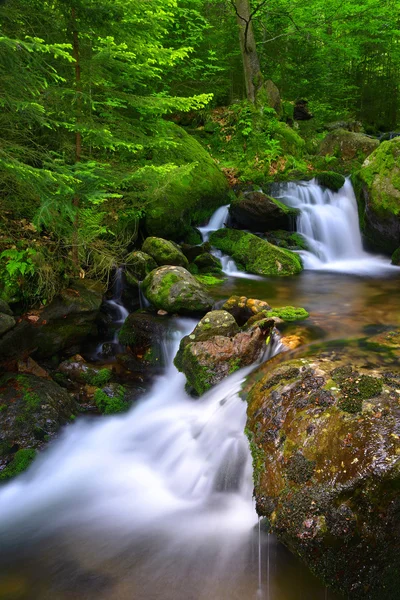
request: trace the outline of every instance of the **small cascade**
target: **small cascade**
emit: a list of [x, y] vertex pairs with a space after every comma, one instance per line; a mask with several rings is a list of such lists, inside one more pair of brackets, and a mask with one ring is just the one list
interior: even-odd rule
[[121, 327], [128, 316], [129, 312], [124, 306], [122, 302], [122, 296], [124, 288], [123, 285], [123, 270], [120, 266], [116, 271], [113, 286], [113, 295], [111, 299], [107, 299], [104, 303], [112, 317], [113, 335], [111, 339], [103, 340], [98, 346], [95, 354], [96, 358], [102, 358], [104, 355], [104, 345], [106, 344], [111, 346], [114, 350], [114, 351], [120, 349], [118, 337], [118, 333]]
[[[217, 209], [210, 219], [209, 223], [205, 226], [199, 228], [203, 238], [203, 242], [208, 241], [211, 233], [224, 227], [229, 223], [229, 205], [225, 205]], [[239, 270], [234, 260], [230, 256], [223, 254], [220, 250], [213, 249], [212, 254], [221, 261], [223, 273], [231, 277], [233, 277], [257, 280], [261, 280], [262, 278], [256, 275], [249, 274], [243, 271]]]
[[397, 269], [389, 264], [389, 260], [382, 257], [371, 255], [363, 250], [362, 239], [359, 224], [357, 203], [350, 179], [346, 179], [344, 186], [337, 192], [320, 187], [315, 181], [286, 184], [284, 194], [280, 195], [279, 199], [289, 206], [300, 210], [300, 214], [297, 219], [297, 231], [303, 235], [310, 250], [298, 252], [302, 258], [305, 269], [314, 270], [325, 270], [366, 275], [375, 275], [380, 274], [384, 271]]
[[209, 223], [205, 226], [199, 228], [204, 242], [208, 241], [209, 236], [212, 232], [222, 228], [229, 222], [229, 205], [225, 205], [218, 208], [214, 213], [210, 219]]
[[[168, 336], [166, 352], [169, 363], [165, 375], [159, 378], [151, 392], [128, 413], [95, 421], [82, 420], [71, 426], [38, 458], [28, 472], [0, 489], [0, 543], [6, 555], [28, 538], [31, 549], [43, 546], [49, 536], [53, 539], [68, 533], [75, 549], [85, 543], [85, 552], [101, 564], [114, 558], [120, 562], [121, 549], [129, 544], [129, 555], [137, 557], [140, 567], [133, 573], [135, 584], [146, 591], [137, 597], [161, 597], [183, 599], [188, 590], [169, 590], [169, 596], [157, 587], [157, 580], [167, 565], [187, 574], [189, 587], [192, 574], [211, 589], [200, 598], [232, 597], [229, 591], [218, 596], [221, 577], [230, 582], [233, 573], [245, 577], [257, 517], [253, 497], [252, 461], [248, 441], [244, 432], [247, 406], [239, 395], [244, 379], [253, 369], [254, 365], [233, 374], [196, 401], [185, 393], [185, 377], [172, 364], [182, 336], [192, 331], [196, 322], [188, 319], [175, 320], [175, 334]], [[277, 353], [281, 347], [279, 339], [275, 337], [264, 358]], [[255, 596], [258, 588], [258, 564], [251, 584]], [[181, 581], [182, 576], [168, 576], [168, 582]]]

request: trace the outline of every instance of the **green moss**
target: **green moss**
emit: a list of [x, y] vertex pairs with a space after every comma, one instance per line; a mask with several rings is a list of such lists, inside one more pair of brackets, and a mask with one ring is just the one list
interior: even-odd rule
[[352, 376], [341, 380], [339, 385], [343, 395], [342, 399], [339, 402], [339, 407], [343, 410], [350, 413], [356, 413], [362, 410], [362, 401], [369, 399], [379, 395], [382, 391], [383, 387], [382, 379], [366, 375], [360, 375], [355, 374]]
[[36, 455], [36, 451], [33, 449], [22, 449], [17, 451], [13, 459], [0, 474], [0, 480], [5, 480], [9, 479], [18, 475], [27, 469], [30, 465], [34, 459]]
[[109, 382], [112, 376], [112, 369], [104, 368], [97, 372], [89, 371], [85, 374], [85, 379], [88, 384], [95, 386], [100, 386], [104, 385]]
[[285, 276], [300, 273], [302, 269], [301, 261], [298, 255], [287, 250], [274, 246], [268, 242], [259, 238], [255, 235], [238, 230], [229, 229], [225, 228], [212, 233], [210, 237], [210, 243], [222, 251], [230, 255], [236, 260], [244, 265], [246, 271], [261, 275], [272, 275]]
[[197, 396], [201, 396], [212, 387], [211, 381], [213, 374], [209, 368], [202, 365], [199, 362], [194, 356], [190, 349], [191, 344], [188, 344], [183, 350], [178, 352], [174, 360], [174, 364], [179, 371], [183, 372], [183, 365], [184, 367], [184, 371], [187, 381], [187, 389], [190, 394], [193, 390]]
[[326, 172], [321, 172], [316, 175], [316, 180], [318, 184], [331, 190], [335, 192], [339, 191], [345, 183], [345, 177], [341, 174], [330, 171], [324, 171]]
[[196, 279], [202, 284], [204, 285], [213, 286], [221, 284], [225, 278], [219, 278], [212, 275], [196, 275]]
[[266, 455], [261, 445], [259, 446], [256, 444], [254, 434], [247, 428], [245, 428], [245, 433], [248, 439], [251, 453], [252, 457], [253, 475], [254, 484], [257, 486], [260, 482], [261, 478], [265, 471]]
[[40, 405], [41, 403], [41, 399], [38, 394], [35, 393], [30, 391], [26, 391], [23, 396], [24, 402], [25, 402], [28, 409], [33, 411], [37, 409]]
[[125, 390], [123, 386], [119, 386], [117, 393], [113, 396], [109, 396], [107, 393], [100, 389], [96, 390], [94, 396], [94, 400], [96, 404], [100, 411], [104, 414], [113, 414], [123, 412], [127, 410], [129, 406], [124, 399], [125, 395]]
[[298, 320], [302, 320], [308, 318], [309, 314], [304, 308], [298, 307], [287, 306], [282, 308], [274, 309], [266, 314], [269, 316], [275, 316], [280, 318], [285, 321], [292, 322]]
[[393, 265], [400, 266], [400, 246], [392, 255], [392, 259], [391, 261]]

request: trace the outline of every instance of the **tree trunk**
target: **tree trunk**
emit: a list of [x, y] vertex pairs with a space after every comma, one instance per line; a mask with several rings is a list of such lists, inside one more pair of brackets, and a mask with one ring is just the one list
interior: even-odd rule
[[[73, 54], [75, 61], [75, 75], [76, 97], [76, 122], [78, 126], [81, 115], [82, 104], [81, 89], [81, 74], [80, 55], [79, 36], [77, 26], [75, 9], [72, 8], [71, 13], [71, 17], [73, 33]], [[79, 239], [78, 233], [79, 227], [79, 210], [80, 200], [77, 194], [74, 198], [73, 202], [76, 212], [73, 226], [72, 247], [72, 259], [76, 268], [79, 268], [79, 247], [78, 249]], [[82, 139], [81, 132], [77, 130], [75, 134], [75, 163], [79, 163], [81, 159], [82, 143]]]
[[254, 13], [251, 12], [250, 4], [250, 0], [234, 0], [234, 2], [239, 30], [239, 37], [242, 56], [247, 97], [250, 102], [254, 104], [257, 98], [257, 94], [263, 84], [263, 78], [260, 67], [260, 64], [256, 48], [252, 20]]

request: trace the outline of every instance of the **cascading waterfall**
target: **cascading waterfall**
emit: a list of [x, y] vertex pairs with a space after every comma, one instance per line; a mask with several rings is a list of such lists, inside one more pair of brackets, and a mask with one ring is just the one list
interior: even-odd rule
[[[208, 577], [212, 577], [210, 569], [247, 568], [242, 553], [247, 551], [252, 530], [257, 521], [252, 494], [252, 461], [244, 429], [246, 421], [246, 404], [238, 395], [244, 378], [254, 367], [249, 367], [232, 375], [198, 400], [194, 400], [184, 391], [185, 379], [172, 363], [182, 336], [191, 332], [197, 322], [187, 319], [175, 320], [175, 331], [168, 343], [168, 367], [165, 375], [159, 378], [150, 394], [127, 414], [96, 420], [81, 420], [65, 429], [63, 435], [39, 457], [27, 472], [0, 490], [0, 546], [6, 554], [27, 541], [40, 546], [61, 531], [64, 539], [72, 536], [74, 548], [89, 544], [88, 554], [100, 563], [114, 558], [127, 546], [140, 558], [150, 549], [151, 560], [143, 564], [134, 581], [152, 581], [152, 573], [145, 574], [147, 569], [163, 571], [173, 556], [180, 568], [199, 570], [199, 556], [203, 554]], [[161, 597], [172, 600], [190, 597], [180, 584], [176, 590], [172, 584], [171, 590], [160, 590], [160, 595], [142, 594], [134, 597]], [[271, 357], [282, 348], [279, 338], [274, 338], [267, 350]], [[218, 591], [220, 598], [228, 597]], [[257, 588], [257, 574], [253, 585]]]
[[115, 350], [119, 348], [119, 343], [118, 334], [119, 330], [128, 316], [129, 312], [122, 303], [123, 285], [123, 270], [120, 266], [116, 271], [113, 286], [113, 294], [112, 298], [105, 301], [105, 304], [112, 316], [113, 320], [114, 331], [111, 340], [103, 340], [96, 349], [94, 357], [97, 358], [101, 358], [104, 353], [103, 344], [111, 344]]
[[[217, 209], [210, 219], [209, 223], [205, 226], [199, 228], [204, 242], [208, 241], [211, 233], [224, 227], [229, 223], [230, 216], [229, 215], [229, 205], [225, 205]], [[216, 249], [212, 249], [212, 254], [221, 261], [223, 273], [229, 276], [234, 277], [258, 280], [262, 278], [258, 276], [249, 274], [238, 269], [238, 268], [234, 260], [229, 256]]]
[[303, 235], [307, 242], [310, 251], [300, 251], [305, 269], [316, 270], [325, 270], [366, 275], [376, 275], [388, 270], [396, 270], [386, 258], [372, 255], [364, 251], [359, 224], [357, 203], [350, 179], [346, 179], [344, 186], [336, 193], [321, 187], [315, 181], [286, 184], [284, 193], [278, 198], [289, 206], [300, 210], [300, 214], [297, 219], [297, 231]]

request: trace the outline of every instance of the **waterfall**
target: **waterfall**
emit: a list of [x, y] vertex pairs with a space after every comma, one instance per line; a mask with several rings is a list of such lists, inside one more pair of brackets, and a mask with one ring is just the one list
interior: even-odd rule
[[302, 258], [305, 269], [316, 270], [325, 270], [366, 275], [378, 275], [385, 271], [397, 269], [386, 258], [372, 255], [363, 250], [362, 239], [359, 224], [357, 203], [350, 179], [346, 179], [344, 186], [337, 192], [333, 192], [318, 185], [315, 181], [286, 184], [284, 193], [278, 197], [283, 202], [289, 206], [301, 210], [297, 220], [297, 231], [303, 235], [308, 245], [309, 250], [299, 252]]
[[120, 266], [116, 271], [113, 283], [113, 295], [111, 299], [105, 300], [104, 303], [112, 317], [112, 322], [114, 329], [112, 337], [110, 339], [104, 340], [97, 346], [93, 358], [100, 359], [105, 355], [103, 346], [106, 344], [112, 347], [114, 353], [122, 348], [119, 343], [118, 334], [121, 327], [128, 316], [129, 312], [122, 303], [123, 285], [123, 270]]
[[[229, 223], [229, 205], [221, 206], [215, 211], [207, 225], [199, 228], [203, 238], [203, 242], [208, 241], [211, 233], [224, 227]], [[230, 256], [223, 254], [220, 250], [213, 249], [212, 254], [221, 261], [222, 267], [222, 272], [228, 276], [256, 280], [261, 280], [262, 277], [250, 274], [243, 271], [239, 270], [234, 260]]]
[[[146, 555], [149, 547], [153, 548], [146, 568], [153, 570], [158, 556], [160, 573], [171, 561], [171, 556], [179, 553], [174, 566], [182, 568], [183, 560], [188, 568], [198, 573], [200, 552], [213, 563], [214, 568], [223, 569], [231, 560], [236, 561], [257, 522], [253, 499], [252, 462], [247, 439], [244, 432], [247, 404], [238, 396], [244, 379], [254, 366], [233, 374], [198, 400], [194, 400], [185, 393], [185, 377], [177, 371], [172, 362], [182, 337], [192, 331], [197, 322], [187, 319], [176, 319], [174, 332], [167, 342], [169, 365], [164, 376], [158, 379], [149, 395], [126, 414], [99, 419], [82, 419], [66, 428], [60, 438], [42, 453], [27, 472], [0, 489], [0, 545], [4, 556], [24, 545], [26, 540], [35, 547], [40, 547], [57, 534], [71, 536], [74, 548], [85, 543], [89, 555], [100, 562], [116, 556], [127, 545], [138, 558]], [[269, 349], [269, 357], [283, 348], [277, 338]], [[233, 569], [247, 567], [245, 560]], [[151, 572], [147, 574], [149, 586], [153, 576]], [[145, 577], [141, 571], [136, 578]]]

